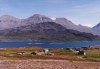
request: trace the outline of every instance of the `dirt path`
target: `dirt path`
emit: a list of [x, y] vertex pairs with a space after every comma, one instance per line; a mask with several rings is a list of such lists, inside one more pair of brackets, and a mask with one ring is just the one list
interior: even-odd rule
[[100, 62], [87, 62], [77, 61], [73, 62], [64, 60], [42, 60], [36, 59], [38, 60], [32, 59], [28, 60], [0, 60], [0, 69], [100, 69]]

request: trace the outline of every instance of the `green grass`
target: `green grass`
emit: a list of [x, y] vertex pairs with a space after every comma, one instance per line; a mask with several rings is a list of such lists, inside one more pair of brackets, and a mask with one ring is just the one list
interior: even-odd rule
[[[69, 50], [61, 49], [50, 49], [50, 52], [54, 53], [54, 55], [41, 55], [43, 56], [32, 55], [31, 52], [43, 50], [43, 48], [9, 48], [5, 50], [0, 50], [0, 58], [1, 56], [3, 60], [4, 57], [6, 59], [15, 60], [30, 59], [52, 59], [56, 60], [54, 59], [58, 60], [56, 59], [61, 60], [69, 60], [73, 61], [71, 60], [84, 61], [84, 60], [87, 61], [95, 61], [100, 62], [100, 50], [88, 50], [86, 51], [87, 55], [86, 56], [82, 56], [76, 55], [73, 51]], [[21, 55], [16, 54], [16, 52], [25, 52], [25, 54]]]
[[86, 55], [100, 55], [100, 50], [89, 50], [85, 52], [88, 54]]
[[86, 60], [92, 61], [96, 61], [100, 62], [100, 50], [87, 50], [86, 53], [87, 55], [82, 57], [85, 59]]

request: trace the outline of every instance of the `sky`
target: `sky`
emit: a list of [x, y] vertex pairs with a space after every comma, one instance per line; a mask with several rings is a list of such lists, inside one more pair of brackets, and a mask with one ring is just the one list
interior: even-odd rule
[[47, 16], [51, 17], [49, 18], [63, 17], [67, 18], [67, 19], [72, 21], [74, 23], [78, 25], [79, 24], [86, 26], [92, 27], [99, 23], [100, 21], [100, 0], [0, 0], [0, 16], [5, 15], [10, 15], [14, 16], [18, 18], [26, 18], [35, 14], [41, 14]]

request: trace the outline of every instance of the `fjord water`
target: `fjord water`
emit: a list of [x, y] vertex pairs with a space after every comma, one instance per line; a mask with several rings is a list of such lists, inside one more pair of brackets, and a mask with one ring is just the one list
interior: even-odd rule
[[85, 46], [93, 46], [100, 45], [100, 42], [63, 42], [61, 43], [57, 42], [59, 43], [55, 42], [50, 43], [52, 42], [48, 43], [50, 42], [0, 42], [0, 48], [16, 48], [28, 46], [30, 47], [33, 46], [37, 47], [40, 46], [38, 47], [49, 48], [79, 48]]

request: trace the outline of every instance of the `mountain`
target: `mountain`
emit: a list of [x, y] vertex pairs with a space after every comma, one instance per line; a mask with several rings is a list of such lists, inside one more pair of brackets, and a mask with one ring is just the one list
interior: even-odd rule
[[60, 24], [68, 29], [71, 29], [76, 30], [82, 32], [91, 33], [95, 35], [100, 35], [100, 30], [99, 32], [100, 26], [100, 24], [99, 24], [92, 28], [86, 26], [80, 25], [76, 25], [72, 22], [71, 21], [66, 19], [67, 18], [56, 18], [54, 22], [58, 23], [59, 24]]
[[[34, 15], [28, 18], [24, 19], [18, 19], [14, 17], [10, 16], [6, 15], [8, 16], [3, 16], [0, 18], [1, 22], [0, 23], [4, 23], [3, 24], [1, 27], [4, 26], [3, 28], [0, 31], [0, 41], [35, 41], [40, 42], [38, 41], [42, 42], [40, 41], [45, 42], [52, 42], [56, 41], [59, 42], [74, 41], [92, 41], [97, 40], [95, 39], [99, 36], [96, 36], [90, 33], [80, 32], [74, 29], [78, 29], [76, 28], [78, 27], [79, 30], [79, 26], [80, 26], [81, 29], [81, 25], [75, 25], [70, 21], [64, 18], [56, 19], [55, 21], [51, 19], [50, 18], [43, 15], [37, 14]], [[6, 25], [7, 23], [7, 26], [5, 26], [3, 25], [5, 24]], [[70, 28], [71, 27], [73, 28]]]
[[92, 28], [94, 29], [100, 31], [100, 23], [97, 24], [97, 25]]
[[[95, 40], [95, 36], [91, 34], [87, 33], [84, 33], [77, 31], [69, 29], [67, 29], [59, 24], [57, 24], [53, 22], [46, 22], [42, 23], [38, 23], [34, 25], [33, 23], [33, 25], [31, 24], [32, 25], [18, 27], [4, 30], [3, 29], [1, 33], [0, 31], [0, 35], [3, 36], [7, 36], [11, 37], [9, 36], [15, 37], [17, 37], [15, 36], [22, 38], [23, 36], [25, 41], [25, 38], [28, 38], [26, 40], [36, 41], [34, 40], [41, 41], [47, 41], [45, 42], [52, 41], [91, 41]], [[21, 38], [19, 41], [22, 40]]]
[[65, 18], [56, 18], [54, 22], [58, 23], [59, 24], [60, 24], [68, 29], [73, 29], [74, 30], [78, 29], [78, 26], [73, 23]]
[[62, 25], [68, 29], [71, 29], [76, 30], [82, 32], [92, 33], [92, 29], [89, 27], [80, 25], [76, 25], [72, 22], [71, 21], [66, 19], [67, 18], [57, 18], [56, 17], [55, 22]]
[[12, 28], [17, 27], [28, 25], [38, 23], [49, 22], [53, 22], [51, 18], [50, 20], [50, 18], [43, 15], [38, 14], [34, 14], [34, 15], [28, 18], [24, 19], [19, 19], [15, 17], [9, 15], [5, 15], [0, 17], [0, 30]]
[[65, 18], [57, 18], [54, 20], [50, 19], [50, 18], [43, 15], [38, 14], [34, 14], [34, 15], [28, 18], [24, 19], [19, 19], [15, 17], [9, 15], [5, 15], [0, 17], [0, 30], [12, 28], [23, 26], [25, 26], [38, 23], [50, 22], [54, 22], [63, 26], [67, 28], [67, 29], [71, 29], [76, 30], [82, 32], [91, 33], [95, 35], [100, 35], [100, 34], [97, 29], [88, 27], [86, 26], [79, 25], [75, 25], [74, 23], [69, 20]]
[[100, 36], [100, 23], [97, 24], [97, 25], [92, 28], [92, 30], [95, 32], [93, 33]]
[[90, 33], [94, 34], [92, 28], [85, 26], [84, 26], [80, 24], [78, 25], [78, 29], [75, 29], [82, 32], [84, 32]]
[[23, 20], [22, 23], [26, 25], [34, 24], [47, 22], [53, 22], [53, 20], [48, 17], [47, 17], [43, 15], [38, 14], [34, 14], [34, 15], [28, 18]]
[[1, 16], [0, 19], [0, 30], [6, 29], [10, 28], [19, 27], [21, 23], [21, 20], [15, 17], [7, 15], [3, 15], [5, 16]]

